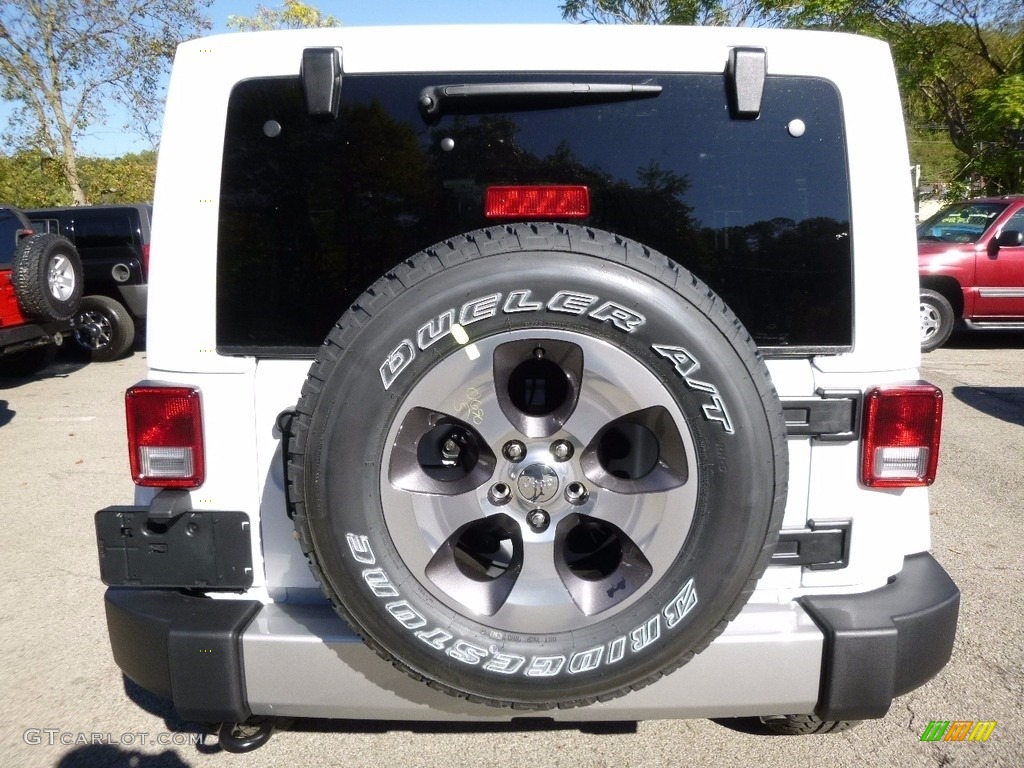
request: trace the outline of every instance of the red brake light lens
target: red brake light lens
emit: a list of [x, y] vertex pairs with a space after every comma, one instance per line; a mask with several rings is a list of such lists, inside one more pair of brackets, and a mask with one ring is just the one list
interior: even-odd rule
[[866, 393], [865, 404], [862, 461], [862, 481], [867, 487], [884, 488], [926, 486], [933, 483], [936, 475], [940, 441], [942, 406], [942, 391], [931, 385], [909, 385], [875, 388]]
[[126, 413], [130, 462], [133, 481], [141, 487], [197, 488], [205, 481], [201, 400], [199, 391], [191, 388], [174, 387], [135, 386], [126, 392]]
[[144, 278], [148, 279], [150, 252], [150, 246], [148, 243], [142, 245], [141, 251], [142, 255], [142, 269]]
[[590, 213], [589, 189], [585, 186], [569, 185], [541, 185], [537, 186], [493, 186], [487, 188], [485, 196], [485, 217], [490, 218], [518, 218], [522, 219], [543, 218], [586, 218]]

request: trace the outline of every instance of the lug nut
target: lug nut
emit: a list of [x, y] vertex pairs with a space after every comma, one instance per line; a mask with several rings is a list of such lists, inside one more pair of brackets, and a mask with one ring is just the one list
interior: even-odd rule
[[457, 442], [454, 437], [449, 437], [442, 446], [441, 453], [442, 464], [445, 466], [453, 466], [457, 464], [461, 453], [461, 447]]
[[550, 448], [551, 455], [558, 462], [564, 462], [570, 459], [574, 453], [574, 446], [567, 440], [561, 439], [553, 442]]
[[540, 533], [547, 529], [550, 522], [550, 518], [547, 512], [541, 509], [534, 509], [527, 514], [526, 519], [531, 529], [536, 533]]
[[585, 504], [589, 498], [589, 492], [585, 485], [575, 480], [567, 485], [564, 493], [566, 501], [572, 505], [577, 506]]
[[523, 460], [526, 455], [526, 448], [525, 444], [518, 440], [511, 440], [504, 445], [502, 452], [504, 457], [510, 462], [517, 463]]
[[488, 499], [490, 503], [496, 506], [500, 506], [508, 503], [512, 497], [511, 488], [505, 483], [496, 483], [488, 490]]

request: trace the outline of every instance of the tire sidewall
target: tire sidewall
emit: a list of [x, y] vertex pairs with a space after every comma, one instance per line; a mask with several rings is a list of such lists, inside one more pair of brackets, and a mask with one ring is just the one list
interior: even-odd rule
[[[323, 580], [367, 641], [412, 670], [458, 692], [488, 700], [539, 705], [582, 701], [647, 682], [704, 648], [741, 607], [765, 565], [780, 522], [785, 454], [780, 434], [781, 410], [771, 388], [753, 386], [752, 370], [763, 366], [739, 326], [726, 318], [717, 299], [685, 285], [682, 294], [659, 279], [602, 256], [525, 249], [520, 252], [476, 258], [430, 276], [396, 295], [364, 324], [338, 360], [319, 359], [325, 383], [313, 408], [305, 457], [307, 523], [315, 559]], [[669, 571], [637, 601], [584, 629], [539, 635], [498, 631], [442, 604], [407, 570], [389, 534], [382, 510], [379, 483], [387, 452], [384, 442], [403, 402], [418, 380], [447, 356], [463, 348], [449, 335], [420, 350], [416, 331], [451, 309], [475, 339], [514, 330], [553, 329], [581, 333], [613, 343], [645, 365], [662, 383], [683, 414], [699, 455], [691, 458], [691, 477], [699, 486], [695, 515], [687, 540]], [[584, 310], [576, 314], [565, 311], [567, 297], [576, 297]], [[536, 305], [536, 310], [505, 312], [505, 308]], [[629, 328], [631, 314], [644, 318]]]
[[[61, 321], [71, 319], [77, 311], [82, 298], [84, 286], [84, 275], [81, 260], [73, 244], [65, 237], [48, 233], [41, 233], [27, 238], [20, 243], [13, 262], [13, 276], [17, 295], [24, 311], [36, 319], [47, 321]], [[62, 301], [52, 294], [49, 284], [49, 264], [58, 255], [68, 260], [74, 275], [75, 282], [71, 295]]]
[[920, 294], [920, 303], [928, 305], [934, 309], [939, 319], [939, 326], [935, 333], [927, 340], [921, 339], [921, 352], [929, 352], [943, 345], [951, 336], [955, 320], [952, 307], [946, 298], [937, 292], [926, 290]]
[[[96, 295], [86, 297], [82, 300], [77, 317], [76, 328], [73, 335], [76, 345], [95, 362], [111, 362], [123, 356], [130, 350], [134, 340], [135, 332], [134, 323], [127, 311], [119, 302], [106, 296]], [[110, 328], [110, 336], [108, 341], [96, 347], [89, 346], [82, 338], [85, 333], [86, 317], [90, 313], [100, 314]]]

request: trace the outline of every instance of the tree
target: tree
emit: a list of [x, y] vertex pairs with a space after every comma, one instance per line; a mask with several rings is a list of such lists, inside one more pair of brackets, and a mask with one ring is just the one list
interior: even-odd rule
[[666, 24], [697, 25], [752, 25], [765, 23], [771, 14], [769, 7], [771, 0], [566, 0], [560, 7], [564, 19], [586, 23]]
[[230, 15], [228, 18], [227, 27], [241, 31], [263, 31], [277, 29], [291, 29], [333, 27], [341, 25], [341, 21], [332, 15], [324, 16], [316, 7], [294, 0], [286, 0], [279, 9], [274, 9], [258, 4], [256, 15], [252, 17]]
[[[958, 177], [966, 173], [975, 176], [977, 189], [992, 192], [1022, 191], [1024, 127], [1020, 121], [1022, 77], [1024, 73], [1024, 4], [1019, 0], [726, 0], [567, 0], [560, 6], [564, 18], [575, 21], [605, 23], [757, 25], [822, 29], [859, 33], [881, 38], [891, 45], [911, 133], [923, 137], [941, 129], [963, 160]], [[944, 149], [939, 154], [947, 160], [954, 155]]]
[[75, 204], [86, 204], [89, 199], [83, 187], [77, 146], [83, 132], [110, 117], [114, 103], [125, 108], [131, 127], [152, 138], [163, 97], [160, 79], [166, 73], [177, 44], [209, 27], [209, 22], [200, 12], [213, 0], [0, 0], [0, 96], [16, 105], [4, 140], [8, 145], [38, 151], [55, 162]]
[[[156, 154], [153, 150], [116, 158], [103, 158], [87, 157], [79, 159], [78, 168], [82, 186], [86, 198], [95, 203], [134, 203], [152, 201], [156, 164]], [[25, 208], [68, 206], [74, 202], [57, 161], [45, 153], [37, 150], [28, 150], [9, 156], [0, 155], [0, 200]]]

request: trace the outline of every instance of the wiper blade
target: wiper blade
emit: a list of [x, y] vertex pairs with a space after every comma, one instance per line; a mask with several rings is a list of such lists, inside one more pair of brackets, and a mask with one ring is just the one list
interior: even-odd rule
[[586, 104], [596, 104], [657, 97], [662, 91], [662, 87], [657, 85], [618, 83], [526, 82], [516, 83], [487, 83], [428, 86], [421, 91], [418, 105], [425, 122], [435, 122], [444, 114], [474, 114], [491, 111], [512, 111], [532, 109], [545, 109]]

